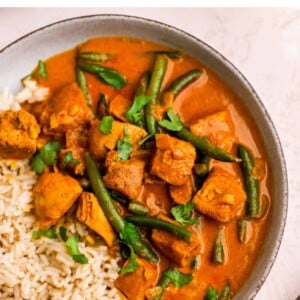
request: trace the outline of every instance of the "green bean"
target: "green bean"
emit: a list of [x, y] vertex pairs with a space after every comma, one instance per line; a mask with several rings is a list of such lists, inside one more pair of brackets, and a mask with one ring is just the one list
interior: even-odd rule
[[129, 203], [128, 210], [134, 214], [143, 216], [148, 214], [148, 208], [146, 206], [139, 202], [135, 201], [130, 201]]
[[134, 228], [134, 225], [126, 222], [126, 220], [120, 215], [115, 206], [112, 200], [111, 196], [109, 192], [106, 188], [102, 180], [101, 175], [97, 166], [96, 163], [88, 152], [85, 155], [85, 159], [88, 176], [93, 190], [103, 210], [105, 215], [109, 220], [113, 227], [119, 235], [120, 237], [126, 233], [127, 235], [127, 239], [126, 243], [130, 239], [129, 243], [133, 248], [138, 255], [148, 260], [156, 262], [158, 261], [158, 257], [153, 251], [142, 239], [140, 233], [138, 229], [134, 229], [133, 236], [131, 239], [131, 233], [125, 232], [127, 228]]
[[117, 90], [119, 90], [125, 85], [127, 81], [125, 77], [118, 72], [117, 70], [95, 64], [91, 64], [79, 62], [78, 66], [81, 70], [94, 74], [99, 79], [105, 83], [113, 87]]
[[97, 103], [97, 110], [96, 108], [97, 114], [97, 116], [100, 120], [101, 119], [105, 116], [109, 115], [108, 111], [107, 96], [105, 94], [101, 94], [99, 99]]
[[241, 243], [245, 243], [247, 238], [247, 221], [244, 219], [240, 219], [238, 222], [238, 236], [239, 240]]
[[194, 165], [194, 169], [197, 176], [196, 177], [195, 181], [197, 189], [199, 189], [201, 188], [209, 173], [210, 156], [204, 155], [199, 162]]
[[228, 162], [238, 162], [241, 160], [222, 149], [210, 143], [207, 137], [198, 137], [189, 131], [187, 128], [183, 127], [180, 131], [176, 132], [177, 136], [182, 139], [191, 143], [192, 144], [203, 154], [221, 161]]
[[216, 264], [223, 264], [224, 262], [224, 248], [222, 238], [222, 232], [220, 231], [218, 231], [217, 236], [214, 242], [213, 250], [212, 255], [212, 261]]
[[76, 69], [77, 81], [79, 86], [82, 91], [86, 101], [87, 105], [90, 106], [92, 105], [92, 103], [90, 95], [87, 84], [86, 78], [84, 73], [81, 69], [77, 67]]
[[148, 216], [130, 216], [126, 217], [127, 221], [142, 227], [155, 228], [167, 231], [188, 242], [192, 241], [191, 240], [191, 232], [186, 229], [182, 226], [177, 225], [157, 218]]
[[[135, 96], [142, 96], [146, 95], [150, 80], [150, 76], [151, 76], [150, 72], [147, 71], [143, 73], [140, 78], [135, 92]], [[142, 128], [145, 129], [145, 110], [143, 107], [140, 111], [140, 112], [142, 116], [141, 120], [139, 121], [137, 125]]]
[[90, 52], [79, 52], [78, 54], [78, 58], [81, 59], [90, 61], [95, 62], [104, 62], [108, 60], [109, 60], [110, 56], [108, 53], [103, 53], [92, 51]]
[[170, 58], [173, 59], [177, 59], [181, 58], [181, 53], [178, 51], [169, 51], [159, 50], [157, 51], [149, 51], [146, 53], [150, 54], [161, 55], [165, 55]]
[[252, 173], [255, 166], [253, 157], [247, 149], [241, 145], [237, 146], [238, 155], [242, 160], [242, 170], [244, 182], [245, 187], [247, 196], [246, 205], [246, 216], [251, 217], [258, 217], [260, 205], [259, 200], [259, 183], [256, 177]]
[[169, 277], [165, 276], [164, 272], [163, 272], [161, 277], [158, 282], [157, 286], [161, 288], [158, 293], [153, 299], [154, 300], [161, 300], [163, 296], [165, 290], [171, 283], [171, 281]]
[[199, 78], [202, 72], [202, 71], [198, 69], [194, 69], [182, 75], [172, 82], [170, 86], [167, 88], [166, 92], [170, 92], [173, 93], [174, 97], [178, 97], [176, 96], [185, 88], [190, 84]]
[[88, 176], [93, 190], [106, 216], [116, 231], [119, 233], [124, 229], [126, 222], [117, 210], [108, 191], [105, 186], [103, 182], [98, 168], [95, 162], [89, 153], [85, 153], [85, 159]]
[[219, 295], [218, 300], [229, 300], [230, 298], [230, 286], [228, 283], [226, 284], [225, 285], [221, 291]]
[[156, 132], [156, 123], [155, 119], [154, 114], [155, 105], [157, 104], [159, 94], [161, 90], [161, 86], [164, 78], [167, 67], [167, 60], [166, 56], [162, 55], [157, 55], [155, 60], [153, 69], [149, 85], [147, 92], [147, 95], [152, 97], [151, 101], [147, 104], [145, 111], [145, 116], [147, 131], [148, 131], [150, 135], [154, 135]]

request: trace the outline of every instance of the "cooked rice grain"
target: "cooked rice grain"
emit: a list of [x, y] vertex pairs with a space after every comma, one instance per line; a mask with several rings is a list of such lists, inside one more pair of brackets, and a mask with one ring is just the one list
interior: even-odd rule
[[[78, 243], [80, 251], [88, 257], [89, 263], [84, 266], [73, 261], [66, 251], [65, 243], [60, 239], [51, 239], [43, 238], [31, 241], [32, 232], [35, 228], [35, 215], [30, 211], [33, 206], [31, 190], [36, 180], [36, 176], [31, 170], [27, 160], [21, 161], [0, 161], [0, 299], [35, 299], [39, 300], [52, 299], [60, 300], [65, 299], [95, 299], [108, 300], [119, 299], [114, 283], [117, 276], [118, 259], [110, 256], [107, 251], [107, 247], [103, 245], [95, 247], [89, 247], [82, 242]], [[68, 234], [79, 234], [82, 240], [88, 233], [87, 227], [73, 219], [71, 210], [59, 223], [68, 228]]]

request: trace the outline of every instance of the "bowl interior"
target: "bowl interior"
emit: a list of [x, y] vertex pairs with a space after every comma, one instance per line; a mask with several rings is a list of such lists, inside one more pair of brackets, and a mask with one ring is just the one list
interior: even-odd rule
[[14, 92], [20, 88], [19, 79], [26, 75], [36, 63], [38, 59], [42, 59], [72, 47], [90, 38], [98, 36], [129, 36], [141, 38], [168, 45], [187, 53], [215, 72], [239, 97], [254, 119], [262, 137], [266, 151], [269, 155], [268, 159], [272, 175], [273, 189], [273, 208], [271, 212], [271, 220], [268, 234], [261, 253], [248, 279], [234, 299], [253, 299], [265, 280], [275, 260], [281, 242], [287, 211], [287, 180], [285, 163], [283, 153], [279, 139], [273, 124], [265, 108], [252, 87], [242, 74], [226, 59], [219, 53], [203, 42], [185, 32], [170, 26], [155, 21], [134, 17], [118, 15], [95, 15], [66, 20], [39, 29], [21, 38], [0, 51], [0, 63], [1, 67], [0, 82], [1, 87], [7, 87]]

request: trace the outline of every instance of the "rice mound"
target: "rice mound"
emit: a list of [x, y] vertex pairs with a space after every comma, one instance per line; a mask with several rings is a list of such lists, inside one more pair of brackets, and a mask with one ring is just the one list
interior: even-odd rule
[[[32, 233], [36, 228], [36, 219], [33, 211], [32, 189], [37, 177], [30, 167], [28, 160], [0, 160], [0, 299], [60, 299], [94, 299], [109, 300], [120, 299], [117, 290], [114, 286], [114, 281], [118, 275], [118, 259], [109, 255], [106, 245], [89, 246], [79, 242], [79, 250], [88, 257], [89, 263], [84, 265], [75, 262], [67, 252], [65, 244], [60, 238], [54, 239], [42, 238], [35, 240], [31, 240]], [[66, 227], [69, 235], [78, 235], [82, 241], [88, 233], [87, 227], [75, 220], [71, 211], [61, 219], [58, 225]]]

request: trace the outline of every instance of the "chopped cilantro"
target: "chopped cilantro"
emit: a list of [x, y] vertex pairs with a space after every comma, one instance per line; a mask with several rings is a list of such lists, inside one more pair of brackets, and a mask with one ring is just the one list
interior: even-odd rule
[[163, 275], [170, 279], [170, 280], [176, 287], [180, 287], [185, 285], [189, 283], [192, 280], [193, 276], [192, 274], [185, 274], [180, 272], [180, 271], [174, 269], [170, 269], [163, 272]]
[[38, 75], [39, 75], [44, 78], [46, 79], [47, 77], [46, 64], [41, 60], [39, 60], [38, 63]]
[[112, 131], [112, 126], [114, 118], [111, 116], [104, 116], [99, 124], [98, 128], [100, 132], [101, 132], [106, 135], [110, 134]]
[[180, 131], [183, 127], [183, 125], [180, 119], [180, 117], [173, 112], [172, 108], [169, 108], [167, 112], [167, 115], [169, 119], [164, 119], [160, 121], [159, 120], [159, 125], [171, 131]]
[[139, 266], [139, 264], [136, 260], [137, 256], [134, 251], [132, 247], [130, 245], [126, 245], [129, 247], [130, 251], [130, 255], [128, 260], [125, 265], [120, 270], [120, 274], [123, 275], [125, 274], [134, 272]]
[[198, 223], [198, 220], [191, 217], [192, 209], [194, 208], [195, 204], [192, 202], [188, 202], [187, 204], [181, 205], [176, 206], [171, 209], [171, 213], [175, 219], [177, 221], [182, 225], [184, 226], [196, 224]]
[[71, 255], [74, 261], [83, 264], [87, 264], [88, 262], [88, 258], [83, 254], [79, 252], [78, 245], [78, 237], [72, 236], [67, 239], [66, 244], [67, 245], [69, 254]]
[[209, 287], [204, 298], [204, 300], [218, 300], [218, 297], [217, 292], [214, 288], [210, 287]]
[[46, 229], [48, 230], [43, 230], [33, 231], [32, 236], [32, 240], [37, 239], [43, 236], [48, 238], [51, 239], [57, 238], [57, 235], [55, 230], [53, 229]]
[[40, 174], [43, 173], [43, 172], [45, 168], [45, 164], [41, 157], [39, 156], [41, 155], [35, 155], [32, 159], [30, 165], [31, 163], [31, 167], [36, 173]]
[[117, 143], [117, 149], [119, 150], [119, 154], [118, 155], [117, 160], [127, 160], [129, 157], [132, 151], [133, 147], [133, 145], [127, 132], [125, 126], [124, 127], [124, 135], [123, 140], [118, 140]]
[[66, 168], [69, 163], [70, 163], [76, 166], [77, 165], [80, 163], [78, 160], [74, 159], [73, 155], [71, 151], [68, 151], [63, 158], [62, 163], [63, 168]]
[[134, 99], [133, 103], [129, 110], [126, 112], [125, 116], [126, 118], [130, 123], [137, 124], [141, 121], [143, 115], [142, 115], [140, 111], [143, 107], [149, 103], [152, 98], [152, 96], [147, 96], [141, 95], [139, 96], [135, 96]]
[[57, 141], [50, 141], [41, 148], [33, 157], [31, 161], [31, 167], [36, 173], [40, 174], [45, 170], [45, 166], [48, 165], [55, 165], [57, 161], [58, 152], [60, 151], [61, 147], [61, 143]]

